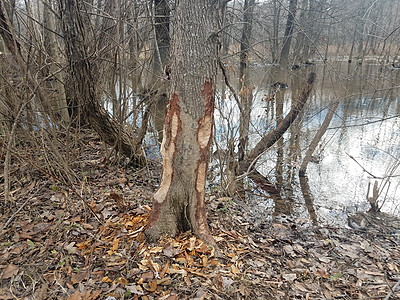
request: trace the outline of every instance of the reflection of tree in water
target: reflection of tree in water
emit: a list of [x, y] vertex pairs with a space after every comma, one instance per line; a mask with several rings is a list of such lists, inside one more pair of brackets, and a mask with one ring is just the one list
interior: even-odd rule
[[282, 196], [283, 188], [282, 190], [282, 185], [275, 184], [271, 182], [268, 178], [264, 176], [256, 170], [249, 174], [249, 178], [256, 184], [258, 188], [267, 193], [268, 193], [269, 197], [274, 201], [274, 209], [273, 216], [277, 216], [284, 215], [290, 216], [293, 212], [293, 203], [294, 205], [293, 199], [288, 197]]
[[306, 207], [309, 213], [313, 225], [317, 225], [318, 221], [316, 213], [314, 207], [313, 202], [313, 198], [309, 188], [308, 179], [308, 178], [303, 176], [301, 177], [300, 178], [300, 184], [303, 197], [304, 198]]

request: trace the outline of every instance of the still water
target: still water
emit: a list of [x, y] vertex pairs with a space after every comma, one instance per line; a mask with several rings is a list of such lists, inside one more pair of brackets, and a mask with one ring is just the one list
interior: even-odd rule
[[[251, 118], [250, 147], [258, 141], [263, 134], [276, 125], [275, 111], [278, 99], [277, 94], [283, 99], [283, 115], [287, 114], [292, 102], [296, 99], [309, 72], [313, 71], [317, 73], [317, 82], [302, 114], [278, 143], [263, 155], [257, 164], [257, 170], [268, 178], [277, 188], [275, 192], [265, 191], [250, 181], [248, 183], [246, 200], [257, 210], [266, 211], [265, 216], [277, 216], [286, 215], [312, 220], [314, 224], [318, 223], [338, 225], [346, 224], [348, 215], [369, 210], [370, 206], [367, 197], [374, 198], [382, 211], [400, 216], [400, 70], [380, 64], [374, 60], [367, 60], [361, 65], [344, 62], [320, 63], [285, 73], [282, 88], [278, 91], [270, 86], [275, 82], [273, 66], [252, 66], [250, 74], [253, 87], [254, 100]], [[219, 149], [224, 149], [229, 138], [238, 139], [239, 112], [229, 91], [223, 91], [217, 101], [216, 120], [216, 143]], [[339, 103], [329, 127], [319, 143], [308, 166], [306, 179], [299, 179], [298, 168], [312, 139], [321, 125], [328, 111], [328, 105]], [[232, 82], [235, 74], [231, 73]]]

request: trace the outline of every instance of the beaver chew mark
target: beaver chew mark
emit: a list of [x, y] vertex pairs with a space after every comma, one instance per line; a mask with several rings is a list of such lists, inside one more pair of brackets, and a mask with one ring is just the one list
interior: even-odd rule
[[178, 95], [173, 95], [165, 122], [164, 129], [164, 138], [162, 142], [161, 149], [161, 154], [163, 158], [163, 175], [161, 184], [159, 189], [154, 196], [154, 200], [159, 203], [166, 201], [168, 192], [172, 182], [173, 172], [173, 162], [175, 154], [177, 150], [177, 141], [178, 135], [181, 130], [180, 109], [178, 103]]

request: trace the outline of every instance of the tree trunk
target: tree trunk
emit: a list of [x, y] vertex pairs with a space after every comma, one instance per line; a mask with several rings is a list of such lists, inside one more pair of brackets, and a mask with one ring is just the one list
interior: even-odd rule
[[299, 170], [299, 176], [304, 177], [305, 175], [308, 164], [313, 154], [321, 139], [325, 133], [332, 119], [336, 112], [337, 108], [339, 104], [339, 101], [336, 101], [336, 102], [330, 105], [329, 105], [327, 114], [321, 126], [314, 137], [307, 150], [304, 158]]
[[234, 150], [230, 151], [227, 166], [226, 174], [229, 174], [228, 179], [230, 179], [228, 182], [227, 195], [232, 196], [239, 191], [243, 191], [243, 181], [236, 180], [236, 177], [240, 171], [239, 163], [245, 159], [246, 152], [248, 145], [250, 123], [250, 119], [253, 101], [253, 96], [248, 67], [250, 46], [250, 39], [252, 31], [253, 13], [255, 4], [255, 0], [245, 0], [243, 11], [243, 26], [240, 47], [239, 74], [239, 93], [240, 99], [237, 103], [240, 107], [239, 139], [238, 148], [238, 159], [236, 160], [234, 156]]
[[292, 38], [293, 31], [295, 23], [294, 21], [296, 13], [297, 7], [297, 0], [290, 0], [289, 4], [289, 8], [286, 26], [285, 29], [284, 38], [281, 52], [279, 64], [280, 66], [285, 68], [288, 66], [288, 62], [289, 54]]
[[155, 15], [154, 19], [155, 23], [155, 41], [153, 71], [157, 81], [154, 83], [154, 87], [158, 92], [154, 100], [154, 104], [152, 107], [152, 113], [153, 123], [158, 135], [159, 142], [162, 141], [163, 122], [165, 117], [166, 109], [168, 103], [167, 86], [168, 75], [164, 71], [169, 54], [170, 42], [169, 32], [170, 14], [170, 8], [167, 0], [154, 0], [155, 12], [154, 10]]
[[59, 112], [64, 123], [69, 124], [70, 122], [70, 116], [68, 111], [68, 107], [64, 85], [64, 80], [62, 74], [57, 67], [57, 64], [61, 62], [60, 55], [60, 51], [56, 39], [56, 27], [54, 21], [54, 17], [51, 12], [52, 6], [52, 0], [47, 0], [44, 5], [43, 18], [44, 22], [48, 29], [49, 30], [44, 30], [44, 40], [46, 41], [45, 46], [50, 57], [53, 57], [54, 61], [50, 64], [49, 69], [50, 73], [55, 79], [55, 87], [57, 91], [58, 95], [58, 101], [56, 102], [56, 106]]
[[169, 33], [170, 11], [169, 5], [167, 0], [154, 0], [155, 12], [154, 10], [155, 16], [154, 15], [155, 26], [156, 44], [153, 70], [157, 76], [163, 73], [163, 70], [169, 54], [170, 42]]
[[149, 221], [149, 228], [145, 231], [150, 240], [156, 240], [164, 234], [174, 235], [178, 233], [190, 230], [209, 243], [215, 243], [209, 232], [205, 211], [205, 186], [209, 157], [209, 150], [212, 140], [212, 136], [214, 116], [214, 97], [219, 47], [218, 38], [219, 18], [222, 7], [220, 1], [210, 0], [200, 0], [196, 1], [177, 1], [174, 16], [174, 32], [172, 37], [171, 54], [171, 97], [164, 122], [163, 139], [161, 147], [161, 152], [163, 160], [163, 174], [161, 184], [153, 199], [153, 206]]
[[278, 58], [279, 48], [279, 22], [281, 11], [281, 6], [278, 2], [277, 0], [273, 0], [273, 39], [271, 45], [271, 50], [272, 62], [274, 63], [278, 63], [279, 57]]
[[[84, 23], [89, 21], [81, 15], [80, 5], [77, 0], [70, 1], [64, 0], [59, 0], [60, 9], [66, 47], [67, 57], [68, 58], [75, 96], [82, 110], [83, 117], [100, 136], [106, 143], [112, 146], [117, 146], [121, 153], [125, 155], [131, 159], [131, 163], [136, 166], [141, 166], [145, 165], [145, 157], [141, 145], [144, 136], [132, 137], [115, 123], [111, 119], [99, 100], [100, 94], [97, 90], [97, 84], [99, 83], [98, 64], [100, 62], [94, 60], [97, 53], [92, 53], [90, 41], [89, 30]], [[105, 38], [109, 31], [104, 31], [99, 39], [99, 44], [105, 45]], [[142, 124], [142, 130], [147, 125], [147, 121], [144, 117]]]
[[245, 154], [247, 148], [249, 131], [251, 110], [252, 109], [253, 97], [252, 89], [249, 76], [248, 67], [248, 58], [250, 47], [250, 39], [252, 31], [253, 12], [254, 8], [255, 0], [245, 0], [244, 7], [243, 26], [240, 49], [241, 49], [239, 67], [239, 89], [241, 97], [241, 106], [242, 106], [240, 118], [239, 136], [238, 155], [238, 160], [239, 162], [244, 160]]

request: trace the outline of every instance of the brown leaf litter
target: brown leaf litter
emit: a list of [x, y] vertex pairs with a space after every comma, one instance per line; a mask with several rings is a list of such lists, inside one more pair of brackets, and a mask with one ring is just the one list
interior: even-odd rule
[[[148, 244], [144, 235], [151, 204], [151, 198], [157, 183], [160, 166], [155, 165], [140, 172], [127, 168], [102, 164], [102, 158], [90, 158], [85, 163], [85, 169], [90, 170], [81, 185], [76, 188], [87, 200], [97, 219], [75, 194], [61, 184], [54, 188], [54, 184], [42, 176], [36, 175], [25, 181], [19, 180], [20, 189], [12, 195], [16, 201], [9, 207], [3, 203], [0, 229], [0, 299], [225, 299], [400, 299], [400, 253], [398, 227], [385, 225], [391, 231], [379, 230], [366, 226], [354, 229], [323, 226], [312, 226], [308, 220], [295, 220], [291, 223], [272, 221], [265, 221], [262, 226], [257, 225], [248, 204], [231, 198], [212, 198], [208, 200], [209, 224], [219, 249], [215, 249], [189, 233], [182, 233], [175, 238], [165, 237], [155, 244]], [[397, 224], [397, 220], [392, 220], [390, 224]]]

